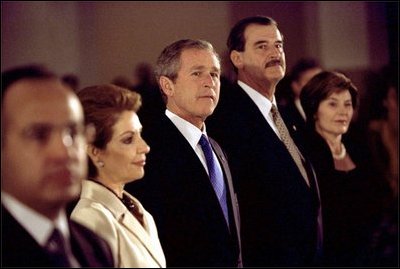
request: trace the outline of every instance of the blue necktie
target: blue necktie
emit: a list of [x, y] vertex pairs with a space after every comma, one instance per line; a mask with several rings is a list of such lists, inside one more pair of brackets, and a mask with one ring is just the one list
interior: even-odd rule
[[210, 180], [215, 192], [218, 199], [228, 226], [229, 227], [228, 211], [227, 207], [226, 196], [226, 190], [222, 171], [217, 159], [215, 158], [210, 144], [205, 135], [203, 134], [200, 139], [199, 143], [204, 153], [206, 160], [209, 173]]

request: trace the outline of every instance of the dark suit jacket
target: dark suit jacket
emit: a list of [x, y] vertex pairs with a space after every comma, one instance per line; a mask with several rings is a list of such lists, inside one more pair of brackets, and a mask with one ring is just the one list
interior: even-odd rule
[[283, 119], [285, 122], [292, 137], [295, 137], [297, 132], [303, 129], [305, 125], [305, 121], [296, 106], [294, 102], [294, 100], [290, 99], [288, 103], [284, 106], [279, 106], [279, 110]]
[[[1, 265], [5, 267], [55, 267], [47, 253], [37, 242], [2, 205], [2, 228]], [[69, 225], [71, 237], [71, 247], [75, 257], [82, 267], [114, 267], [113, 257], [110, 249], [105, 241], [86, 228], [75, 222], [69, 220]]]
[[221, 147], [225, 150], [229, 160], [236, 191], [238, 195], [241, 214], [243, 261], [243, 266], [303, 266], [311, 264], [316, 253], [317, 231], [317, 217], [319, 213], [319, 201], [315, 179], [311, 167], [306, 167], [312, 186], [308, 187], [297, 167], [283, 143], [278, 137], [263, 117], [257, 106], [245, 92], [236, 83], [235, 86], [221, 93], [220, 101], [213, 115], [207, 119], [207, 127], [208, 133], [221, 143]]
[[151, 148], [146, 164], [144, 178], [126, 186], [126, 190], [131, 193], [141, 201], [143, 205], [154, 217], [158, 230], [160, 239], [166, 258], [167, 266], [204, 267], [236, 267], [240, 261], [239, 218], [237, 201], [233, 190], [230, 172], [224, 154], [214, 140], [210, 140], [223, 169], [227, 191], [227, 195], [230, 223], [230, 231], [228, 228], [218, 201], [206, 171], [198, 157], [188, 142], [168, 117], [162, 115], [157, 124], [144, 127], [143, 136]]

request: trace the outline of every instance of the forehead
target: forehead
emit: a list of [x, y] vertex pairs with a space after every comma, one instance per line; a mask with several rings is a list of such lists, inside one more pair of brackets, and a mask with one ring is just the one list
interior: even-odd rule
[[122, 133], [128, 131], [137, 131], [141, 129], [142, 127], [140, 121], [136, 112], [127, 110], [123, 112], [122, 112], [118, 118], [118, 119], [114, 125], [113, 128], [115, 131], [114, 135], [119, 135], [119, 133]]
[[349, 90], [348, 89], [338, 88], [333, 88], [325, 100], [332, 99], [351, 99], [351, 95]]
[[282, 36], [280, 32], [276, 26], [274, 25], [268, 25], [250, 24], [246, 29], [244, 33], [244, 38], [245, 36], [246, 43], [252, 44], [254, 43], [262, 40], [271, 42], [272, 41], [278, 41], [276, 40], [282, 41]]
[[11, 85], [6, 94], [3, 101], [4, 111], [11, 124], [13, 123], [24, 126], [35, 123], [45, 123], [58, 125], [74, 122], [79, 123], [83, 122], [83, 113], [82, 108], [77, 97], [64, 86], [56, 80], [39, 80], [22, 80]]
[[195, 67], [197, 66], [208, 67], [220, 68], [220, 63], [217, 57], [212, 51], [204, 49], [187, 49], [183, 51], [182, 50], [181, 59], [181, 68], [183, 69]]

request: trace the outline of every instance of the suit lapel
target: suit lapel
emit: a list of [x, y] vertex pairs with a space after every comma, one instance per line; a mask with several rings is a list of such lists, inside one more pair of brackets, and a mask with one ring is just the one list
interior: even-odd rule
[[230, 171], [229, 165], [222, 150], [216, 142], [211, 138], [209, 139], [214, 151], [216, 154], [222, 167], [226, 181], [227, 186], [229, 191], [230, 201], [233, 215], [234, 223], [236, 231], [237, 232], [233, 233], [238, 244], [239, 252], [239, 264], [241, 264], [241, 250], [240, 227], [240, 223], [239, 206], [233, 184], [232, 177]]
[[134, 202], [136, 206], [138, 206], [140, 211], [142, 211], [144, 218], [144, 228], [140, 223], [134, 216], [127, 211], [123, 214], [121, 216], [119, 220], [120, 223], [137, 238], [138, 238], [149, 252], [150, 254], [158, 264], [161, 267], [163, 267], [162, 262], [157, 257], [163, 257], [163, 252], [158, 246], [154, 245], [151, 236], [152, 231], [149, 225], [146, 214], [143, 210], [142, 206], [138, 204], [138, 200], [133, 197], [129, 193], [125, 192], [125, 194], [129, 196]]
[[122, 202], [117, 199], [115, 195], [108, 190], [94, 182], [88, 181], [84, 181], [83, 185], [84, 184], [89, 185], [86, 189], [91, 189], [83, 194], [87, 196], [92, 200], [101, 202], [114, 216], [118, 221], [122, 225], [135, 237], [139, 239], [157, 263], [162, 267], [162, 262], [159, 261], [157, 257], [163, 257], [162, 251], [157, 247], [153, 245], [151, 237], [148, 233], [152, 232], [142, 205], [131, 195], [127, 192], [123, 192], [127, 195], [133, 200], [135, 204], [144, 215], [144, 228], [140, 223], [129, 211]]
[[[2, 222], [2, 265], [6, 267], [10, 266], [13, 267], [53, 267], [53, 266], [44, 250], [34, 238], [23, 227], [2, 204], [1, 212]], [[22, 252], [23, 258], [21, 255]]]

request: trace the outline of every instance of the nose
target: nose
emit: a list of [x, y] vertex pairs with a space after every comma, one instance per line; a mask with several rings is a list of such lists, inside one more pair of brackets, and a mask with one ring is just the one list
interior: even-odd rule
[[353, 108], [352, 106], [348, 106], [342, 105], [344, 106], [340, 106], [339, 111], [339, 115], [346, 116], [351, 116], [352, 110], [353, 112]]
[[150, 152], [150, 147], [143, 138], [140, 138], [141, 142], [140, 140], [139, 151], [141, 153], [142, 153], [146, 154]]
[[206, 74], [204, 80], [204, 86], [212, 88], [213, 87], [215, 87], [216, 83], [213, 76], [210, 74]]
[[273, 59], [279, 59], [281, 55], [282, 52], [281, 51], [279, 48], [274, 46], [271, 51], [270, 58]]

